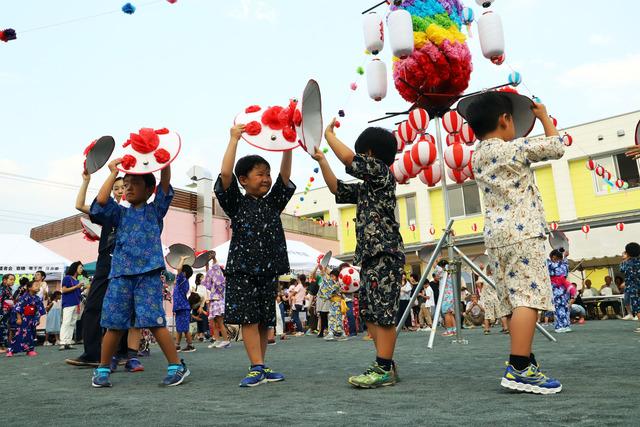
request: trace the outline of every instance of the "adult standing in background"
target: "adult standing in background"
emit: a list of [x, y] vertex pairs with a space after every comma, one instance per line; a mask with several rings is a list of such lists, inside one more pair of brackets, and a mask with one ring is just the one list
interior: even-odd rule
[[77, 277], [83, 273], [83, 264], [79, 261], [75, 261], [68, 268], [62, 282], [62, 321], [60, 335], [60, 350], [66, 350], [73, 349], [72, 345], [72, 339], [74, 334], [75, 324], [78, 318], [81, 300], [82, 285]]

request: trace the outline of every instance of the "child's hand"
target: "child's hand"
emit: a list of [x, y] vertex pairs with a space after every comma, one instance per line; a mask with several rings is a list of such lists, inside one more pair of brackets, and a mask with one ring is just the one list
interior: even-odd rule
[[335, 132], [334, 130], [335, 126], [336, 118], [334, 117], [328, 126], [325, 131], [325, 138], [327, 138], [329, 136], [335, 136]]
[[245, 125], [243, 124], [235, 124], [230, 130], [230, 134], [231, 138], [237, 141], [241, 138], [241, 136], [245, 129]]
[[118, 165], [122, 162], [122, 158], [117, 158], [113, 160], [108, 164], [109, 171], [113, 173], [117, 173], [118, 172], [117, 165]]
[[317, 147], [315, 147], [315, 153], [311, 157], [319, 163], [325, 160], [326, 160], [324, 153]]
[[545, 118], [549, 118], [546, 107], [544, 104], [534, 102], [534, 104], [532, 108], [532, 110], [534, 114], [539, 120], [543, 120]]
[[631, 157], [632, 159], [636, 160], [640, 158], [640, 145], [635, 145], [633, 146], [628, 148], [625, 154], [627, 157]]
[[90, 180], [91, 176], [87, 171], [85, 168], [82, 173], [82, 178], [84, 182], [88, 183]]

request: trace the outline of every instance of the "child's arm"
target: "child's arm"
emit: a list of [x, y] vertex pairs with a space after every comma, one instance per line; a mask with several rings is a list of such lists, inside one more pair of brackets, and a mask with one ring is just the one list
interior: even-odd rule
[[547, 112], [546, 107], [542, 104], [535, 103], [532, 109], [534, 114], [542, 124], [544, 128], [546, 138], [536, 139], [525, 139], [522, 146], [526, 159], [531, 162], [538, 162], [559, 159], [564, 155], [564, 145], [555, 126], [552, 121]]
[[110, 173], [109, 175], [100, 189], [98, 194], [96, 198], [97, 203], [101, 206], [105, 206], [109, 200], [112, 189], [118, 174], [118, 170], [116, 166], [121, 163], [122, 159], [118, 158], [110, 162], [108, 166]]
[[16, 323], [17, 325], [21, 325], [22, 323], [22, 317], [20, 313], [16, 313]]
[[[238, 142], [245, 128], [245, 124], [237, 124], [230, 129], [230, 138], [228, 146], [223, 158], [221, 169], [221, 177], [223, 188], [226, 191], [231, 184], [232, 180]], [[284, 161], [284, 155], [283, 157], [283, 163]]]
[[330, 192], [335, 195], [337, 191], [338, 181], [329, 164], [323, 152], [316, 147], [313, 157], [318, 163], [322, 172], [323, 177], [326, 184]]
[[185, 260], [189, 257], [185, 256], [181, 256], [177, 267], [176, 269], [178, 274], [182, 273], [182, 271], [184, 264]]
[[164, 194], [168, 194], [169, 190], [170, 190], [171, 172], [171, 167], [172, 166], [168, 165], [166, 167], [161, 170], [160, 181], [160, 185]]
[[334, 129], [335, 125], [336, 119], [334, 118], [326, 129], [325, 132], [325, 137], [330, 147], [334, 153], [342, 163], [346, 166], [350, 166], [354, 158], [355, 154], [352, 150], [336, 137]]
[[292, 155], [292, 149], [287, 151], [283, 152], [281, 163], [280, 171], [280, 175], [283, 182], [285, 186], [289, 186], [289, 180], [291, 175]]
[[86, 170], [83, 170], [82, 175], [83, 180], [78, 193], [76, 200], [75, 209], [83, 213], [89, 214], [90, 206], [86, 205], [86, 196], [91, 177]]

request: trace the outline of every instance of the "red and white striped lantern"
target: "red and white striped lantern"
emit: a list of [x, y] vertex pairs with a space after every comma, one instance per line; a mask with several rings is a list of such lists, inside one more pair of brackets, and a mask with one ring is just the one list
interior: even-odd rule
[[446, 164], [449, 168], [458, 170], [464, 168], [469, 162], [471, 158], [471, 153], [470, 148], [463, 144], [458, 143], [449, 146], [445, 148], [444, 155], [444, 160]]
[[448, 146], [459, 143], [462, 143], [462, 138], [460, 133], [453, 133], [451, 134], [447, 134], [445, 138], [446, 144]]
[[558, 224], [555, 222], [551, 222], [549, 225], [549, 229], [552, 231], [557, 231], [558, 229]]
[[471, 228], [473, 232], [477, 232], [478, 228], [477, 224], [475, 223], [473, 224], [472, 224]]
[[590, 231], [590, 226], [587, 224], [586, 224], [582, 226], [581, 229], [584, 234], [588, 234]]
[[621, 179], [617, 179], [615, 183], [615, 184], [618, 189], [622, 189], [624, 187], [625, 181]]
[[412, 160], [416, 164], [422, 169], [427, 167], [434, 163], [436, 159], [437, 155], [436, 146], [425, 139], [421, 138], [412, 147], [410, 151]]
[[604, 166], [598, 165], [595, 169], [596, 174], [601, 177], [603, 177], [605, 172]]
[[449, 178], [453, 181], [458, 184], [462, 184], [467, 178], [467, 176], [463, 174], [464, 173], [460, 170], [456, 170], [449, 168], [447, 170], [447, 174]]
[[427, 128], [429, 124], [429, 120], [430, 120], [428, 112], [424, 109], [420, 108], [416, 108], [409, 113], [408, 122], [411, 127], [419, 133], [423, 133]]
[[463, 119], [461, 115], [455, 110], [451, 110], [443, 115], [442, 122], [443, 126], [448, 133], [453, 133], [460, 132], [462, 128], [463, 123]]
[[398, 136], [407, 144], [411, 144], [415, 139], [418, 133], [411, 127], [407, 121], [402, 121], [398, 126]]
[[397, 153], [400, 153], [404, 151], [406, 145], [404, 141], [401, 139], [397, 130], [396, 129], [393, 133], [396, 139], [397, 145]]
[[621, 222], [616, 224], [616, 230], [621, 232], [622, 231], [623, 231], [625, 226], [624, 223]]
[[435, 235], [436, 231], [435, 227], [432, 224], [429, 229], [429, 233], [432, 235]]
[[593, 171], [596, 169], [597, 165], [597, 164], [593, 159], [589, 159], [586, 164], [587, 169], [591, 171]]
[[422, 168], [414, 162], [411, 155], [411, 151], [407, 150], [409, 151], [405, 151], [400, 160], [399, 165], [401, 170], [404, 174], [410, 178], [415, 178]]
[[397, 159], [390, 167], [390, 169], [397, 183], [402, 184], [404, 184], [408, 182], [409, 178], [410, 177], [406, 176], [399, 166], [400, 160]]
[[549, 118], [551, 119], [554, 126], [557, 127], [558, 123], [557, 119], [554, 117], [550, 115]]
[[437, 161], [430, 166], [422, 170], [418, 175], [421, 182], [430, 187], [433, 187], [440, 182], [441, 178], [441, 172], [440, 163]]
[[475, 142], [476, 138], [475, 134], [472, 129], [468, 123], [464, 123], [460, 132], [460, 137], [461, 135], [462, 141], [466, 144], [472, 144]]
[[562, 138], [564, 145], [568, 147], [572, 145], [573, 140], [572, 136], [565, 132], [564, 136]]
[[422, 137], [422, 139], [424, 139], [431, 143], [435, 145], [436, 143], [436, 139], [432, 135], [428, 133], [424, 133]]
[[603, 179], [607, 181], [611, 181], [612, 177], [613, 177], [612, 173], [607, 170], [604, 170], [602, 177]]
[[410, 231], [415, 232], [416, 229], [416, 225], [414, 224], [410, 224], [409, 227]]
[[473, 180], [475, 179], [473, 172], [472, 165], [470, 161], [462, 170], [462, 172], [468, 179]]

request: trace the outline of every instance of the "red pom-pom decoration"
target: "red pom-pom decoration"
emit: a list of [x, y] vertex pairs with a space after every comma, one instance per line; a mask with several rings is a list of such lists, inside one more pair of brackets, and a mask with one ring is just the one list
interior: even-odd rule
[[123, 147], [127, 147], [130, 144], [135, 151], [143, 154], [147, 154], [153, 152], [158, 147], [159, 143], [159, 138], [157, 134], [154, 129], [148, 128], [141, 128], [138, 134], [130, 133], [130, 137], [123, 145]]
[[284, 126], [284, 123], [282, 123], [279, 116], [283, 109], [283, 107], [279, 106], [272, 106], [267, 109], [263, 114], [261, 119], [262, 123], [268, 127], [273, 130], [282, 130]]
[[97, 142], [97, 140], [93, 140], [85, 149], [83, 152], [83, 155], [86, 157], [93, 148]]
[[128, 154], [122, 157], [122, 159], [121, 164], [124, 169], [127, 170], [135, 166], [137, 162], [136, 158], [133, 156]]
[[257, 112], [261, 110], [261, 107], [257, 105], [251, 105], [245, 109], [245, 113], [250, 113]]
[[262, 130], [262, 126], [259, 122], [255, 121], [251, 121], [245, 125], [245, 131], [248, 135], [253, 136], [260, 134]]
[[297, 133], [295, 129], [292, 127], [288, 126], [283, 129], [282, 134], [283, 132], [283, 137], [289, 142], [295, 142], [297, 137]]
[[14, 29], [9, 28], [2, 31], [0, 31], [0, 38], [3, 42], [7, 42], [13, 40], [15, 40], [17, 37], [16, 33]]
[[337, 119], [334, 123], [334, 125], [336, 128], [340, 128], [341, 124]]
[[157, 162], [161, 164], [163, 164], [169, 161], [171, 157], [170, 153], [166, 150], [162, 148], [160, 148], [154, 152], [154, 156]]

